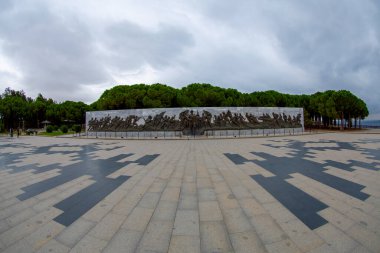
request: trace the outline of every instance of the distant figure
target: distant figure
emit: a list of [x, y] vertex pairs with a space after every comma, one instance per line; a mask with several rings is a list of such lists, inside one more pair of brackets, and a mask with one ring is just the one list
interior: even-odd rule
[[17, 138], [19, 138], [20, 134], [20, 130], [21, 129], [17, 128]]
[[10, 128], [10, 137], [13, 137], [13, 130], [14, 129]]

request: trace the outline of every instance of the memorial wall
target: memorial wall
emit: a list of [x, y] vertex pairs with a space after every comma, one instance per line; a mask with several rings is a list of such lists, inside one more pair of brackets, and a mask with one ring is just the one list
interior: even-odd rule
[[96, 111], [86, 112], [86, 132], [87, 136], [105, 137], [137, 138], [165, 138], [189, 136], [206, 136], [210, 137], [227, 136], [241, 136], [277, 134], [291, 134], [298, 133], [304, 130], [303, 108], [269, 107], [190, 107], [188, 108], [161, 108], [120, 110]]

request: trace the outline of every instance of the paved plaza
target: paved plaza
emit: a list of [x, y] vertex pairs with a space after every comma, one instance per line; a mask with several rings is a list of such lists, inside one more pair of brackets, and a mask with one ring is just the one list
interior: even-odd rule
[[228, 252], [380, 252], [380, 134], [358, 133], [328, 133], [311, 135], [262, 138], [195, 140], [112, 140], [38, 137], [0, 138], [0, 252]]

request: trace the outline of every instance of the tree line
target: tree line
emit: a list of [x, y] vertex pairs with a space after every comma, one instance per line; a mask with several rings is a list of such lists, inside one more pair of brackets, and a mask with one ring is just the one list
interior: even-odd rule
[[361, 120], [368, 116], [369, 112], [364, 101], [347, 90], [330, 90], [309, 95], [297, 95], [281, 93], [273, 90], [248, 93], [242, 93], [235, 89], [218, 87], [210, 84], [194, 83], [178, 89], [162, 84], [151, 84], [119, 85], [104, 91], [98, 100], [89, 105], [82, 102], [67, 101], [59, 103], [40, 94], [34, 99], [27, 97], [23, 91], [18, 91], [7, 88], [0, 97], [0, 126], [1, 130], [12, 128], [41, 128], [45, 119], [55, 125], [60, 125], [69, 123], [84, 124], [86, 111], [95, 110], [106, 110], [174, 107], [222, 107], [226, 106], [277, 107], [304, 107], [305, 125], [308, 127], [317, 126], [330, 127], [335, 126], [351, 128], [359, 126]]

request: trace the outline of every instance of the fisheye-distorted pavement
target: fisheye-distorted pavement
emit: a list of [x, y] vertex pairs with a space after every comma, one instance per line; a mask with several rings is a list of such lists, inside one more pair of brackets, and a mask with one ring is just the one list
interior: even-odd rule
[[202, 140], [112, 140], [28, 137], [16, 138], [0, 138], [0, 251], [5, 252], [357, 252], [380, 252], [380, 134], [351, 134], [331, 133], [326, 134], [269, 138]]

